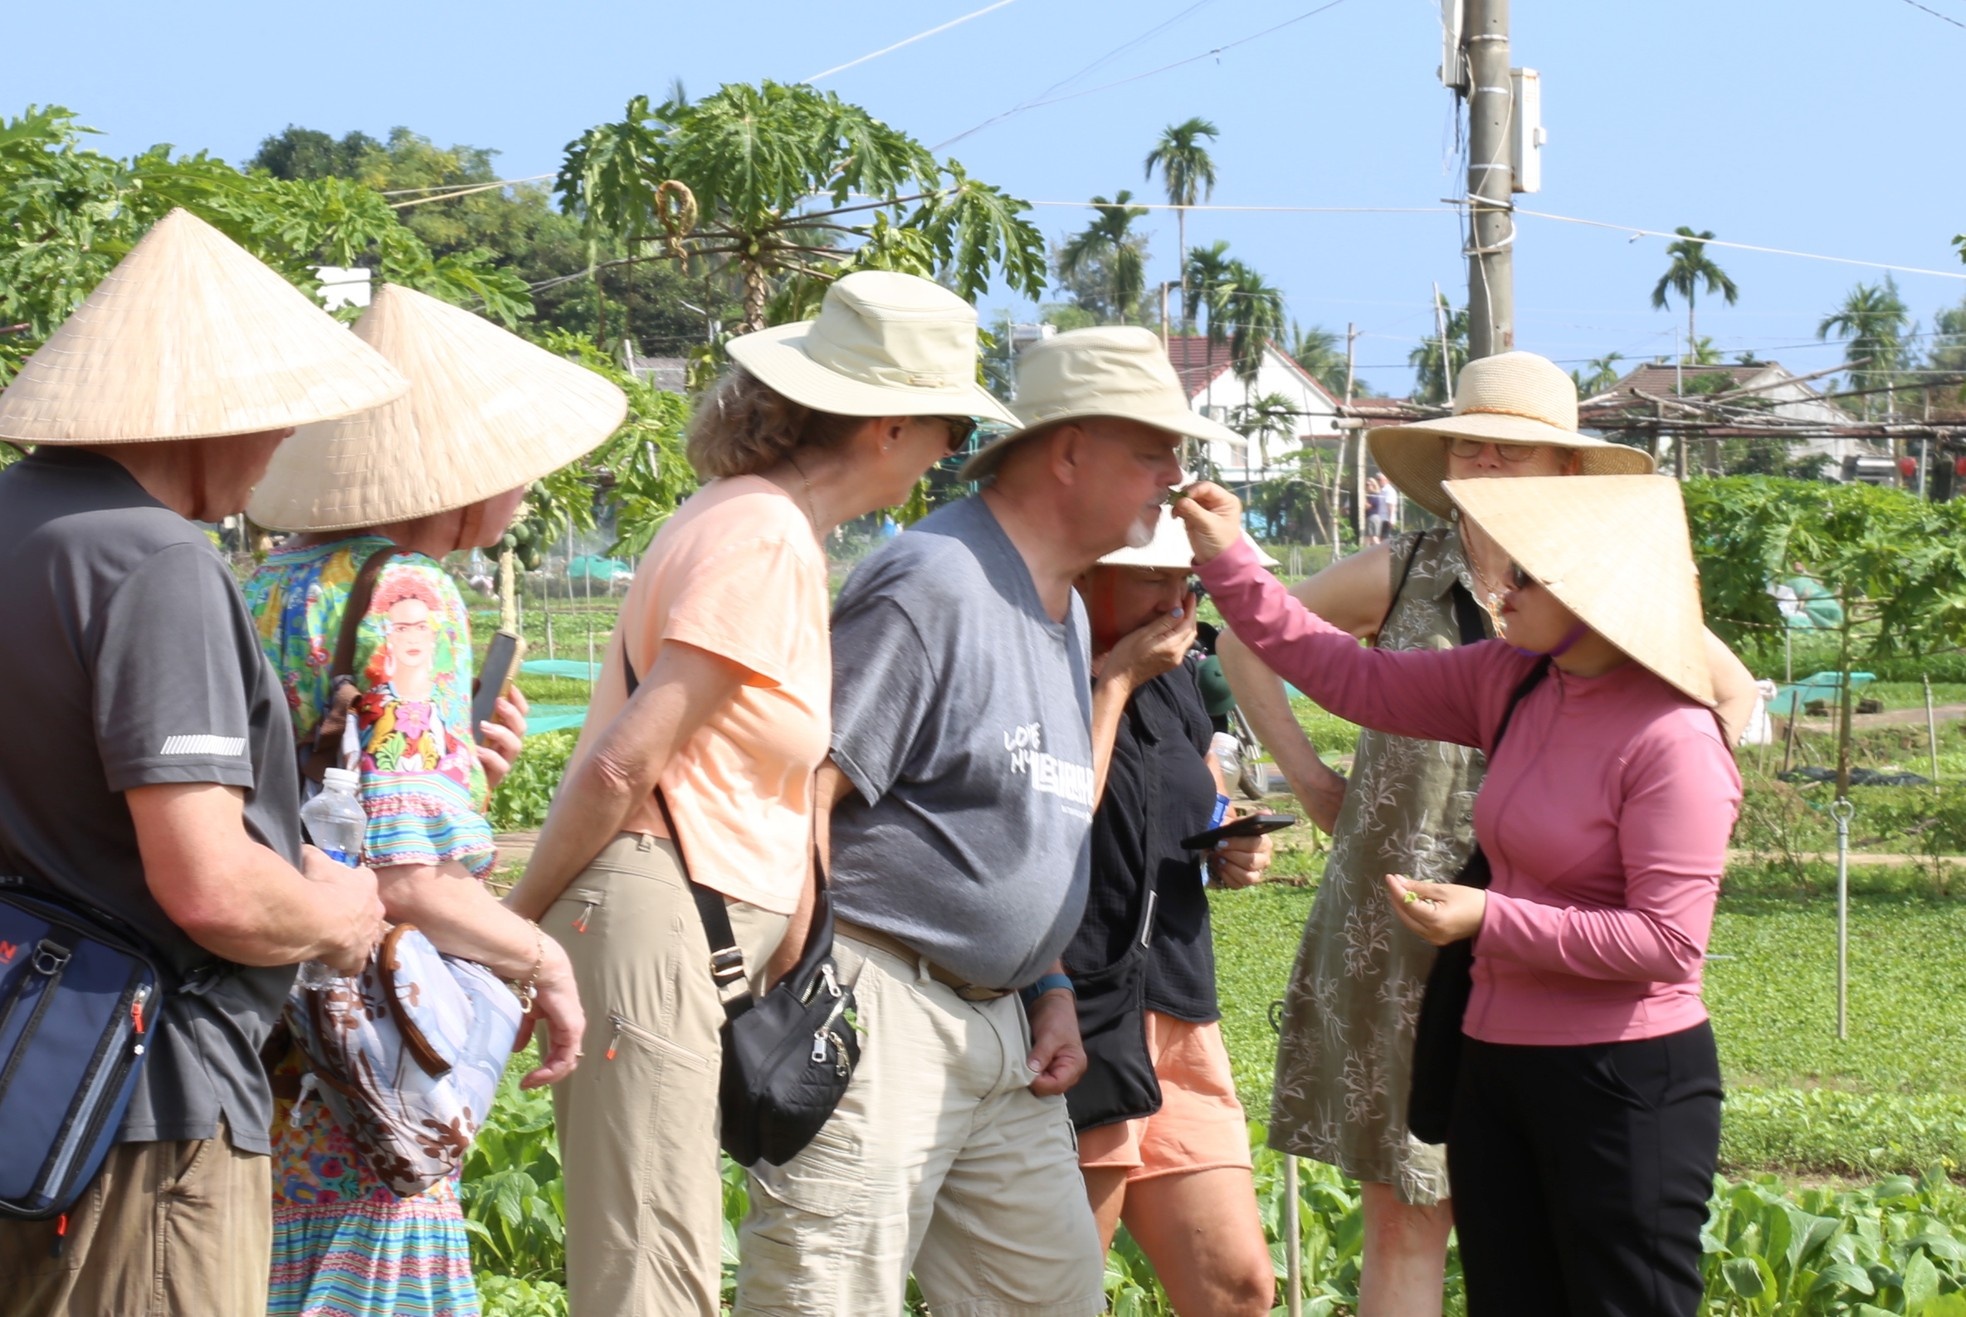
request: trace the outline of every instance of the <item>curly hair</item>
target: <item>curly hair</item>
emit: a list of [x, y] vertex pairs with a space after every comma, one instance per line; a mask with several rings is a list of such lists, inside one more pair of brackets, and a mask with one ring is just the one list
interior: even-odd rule
[[821, 450], [839, 447], [868, 418], [844, 416], [809, 408], [778, 393], [741, 366], [733, 366], [699, 402], [686, 435], [686, 456], [699, 475], [707, 479], [761, 473], [799, 450]]

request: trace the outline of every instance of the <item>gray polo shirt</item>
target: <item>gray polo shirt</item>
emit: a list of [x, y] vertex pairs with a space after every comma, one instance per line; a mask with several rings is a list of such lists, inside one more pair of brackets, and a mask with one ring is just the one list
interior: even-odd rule
[[1049, 619], [1023, 559], [980, 496], [940, 509], [862, 563], [841, 591], [833, 619], [833, 759], [860, 793], [842, 800], [831, 821], [834, 899], [839, 916], [896, 937], [955, 974], [985, 987], [1014, 988], [1031, 983], [1060, 955], [1080, 923], [1087, 893], [1094, 776], [1090, 737], [1090, 659], [1086, 615], [1075, 594], [1063, 624]]
[[[45, 448], [0, 473], [0, 610], [8, 635], [0, 647], [0, 689], [10, 693], [0, 745], [0, 866], [116, 913], [150, 941], [180, 974], [216, 961], [173, 924], [148, 890], [124, 790], [155, 784], [216, 783], [242, 788], [248, 834], [292, 863], [299, 858], [298, 790], [291, 728], [279, 680], [258, 646], [252, 619], [226, 565], [202, 530], [159, 504], [117, 463], [92, 453]], [[119, 1135], [121, 1141], [176, 1141], [214, 1137], [223, 1118], [235, 1147], [268, 1152], [272, 1097], [257, 1053], [281, 1011], [294, 970], [225, 967], [207, 990], [172, 1000]]]

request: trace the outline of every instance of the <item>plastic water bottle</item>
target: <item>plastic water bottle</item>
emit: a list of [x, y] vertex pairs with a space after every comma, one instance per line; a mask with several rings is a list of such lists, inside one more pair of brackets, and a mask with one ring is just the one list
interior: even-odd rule
[[[359, 776], [355, 771], [329, 767], [324, 773], [322, 790], [302, 807], [300, 815], [309, 840], [330, 859], [350, 867], [361, 865], [368, 819], [357, 794]], [[319, 961], [309, 961], [300, 966], [299, 979], [304, 987], [320, 987], [340, 976], [330, 967]]]
[[1217, 732], [1212, 736], [1209, 748], [1219, 767], [1224, 781], [1232, 788], [1237, 784], [1241, 770], [1241, 747], [1235, 737], [1227, 733]]

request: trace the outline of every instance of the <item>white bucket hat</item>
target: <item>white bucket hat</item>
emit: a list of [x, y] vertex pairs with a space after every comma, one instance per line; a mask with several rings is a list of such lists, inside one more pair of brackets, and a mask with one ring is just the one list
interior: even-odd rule
[[805, 407], [845, 416], [970, 416], [1014, 423], [1015, 418], [976, 382], [978, 351], [976, 309], [941, 286], [917, 276], [884, 271], [860, 271], [843, 276], [828, 287], [815, 320], [772, 327], [733, 339], [727, 346], [732, 359], [770, 388]]
[[271, 530], [321, 532], [380, 526], [458, 508], [527, 484], [585, 455], [616, 431], [627, 409], [621, 389], [591, 370], [542, 349], [472, 313], [397, 285], [383, 285], [355, 326], [355, 334], [397, 367], [412, 382], [408, 396], [368, 412], [304, 428], [280, 446], [248, 505], [248, 517]]
[[275, 431], [354, 413], [402, 396], [409, 387], [402, 375], [298, 289], [204, 221], [179, 208], [158, 221], [33, 355], [0, 395], [0, 438], [51, 445], [163, 442]]
[[1443, 519], [1451, 516], [1452, 505], [1440, 486], [1447, 476], [1447, 441], [1458, 437], [1506, 445], [1552, 445], [1578, 451], [1580, 475], [1649, 474], [1655, 469], [1652, 457], [1640, 450], [1578, 433], [1576, 382], [1554, 362], [1533, 353], [1514, 351], [1468, 361], [1456, 381], [1453, 415], [1368, 432], [1372, 460], [1401, 491]]
[[1708, 661], [1700, 589], [1679, 482], [1656, 474], [1454, 480], [1444, 486], [1454, 505], [1583, 622], [1651, 672], [1709, 708], [1716, 703]]
[[1019, 428], [990, 442], [970, 457], [959, 474], [966, 481], [979, 481], [993, 474], [1011, 446], [1037, 430], [1062, 421], [1091, 417], [1110, 417], [1134, 421], [1205, 442], [1243, 440], [1237, 433], [1192, 411], [1187, 397], [1156, 333], [1140, 327], [1113, 326], [1067, 331], [1027, 347], [1015, 362], [1016, 399], [1012, 406]]
[[[1193, 565], [1193, 548], [1183, 522], [1169, 509], [1163, 509], [1152, 540], [1142, 548], [1125, 547], [1106, 554], [1098, 560], [1099, 565], [1135, 567], [1156, 570], [1190, 570]], [[1275, 568], [1279, 562], [1262, 549], [1245, 530], [1243, 537], [1254, 548], [1260, 563], [1267, 568]]]

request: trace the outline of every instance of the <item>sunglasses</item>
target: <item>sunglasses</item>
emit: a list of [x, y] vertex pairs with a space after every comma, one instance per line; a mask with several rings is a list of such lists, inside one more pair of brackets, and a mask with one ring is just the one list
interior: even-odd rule
[[964, 451], [978, 428], [978, 421], [970, 417], [932, 417], [948, 428], [948, 453], [952, 455]]
[[1512, 589], [1520, 591], [1540, 584], [1518, 565], [1512, 562], [1509, 566], [1507, 574], [1507, 579]]
[[[1513, 464], [1525, 463], [1532, 459], [1547, 446], [1536, 444], [1493, 443], [1496, 453], [1502, 461]], [[1467, 438], [1453, 438], [1447, 444], [1448, 452], [1455, 457], [1465, 459], [1477, 458], [1491, 442]]]

